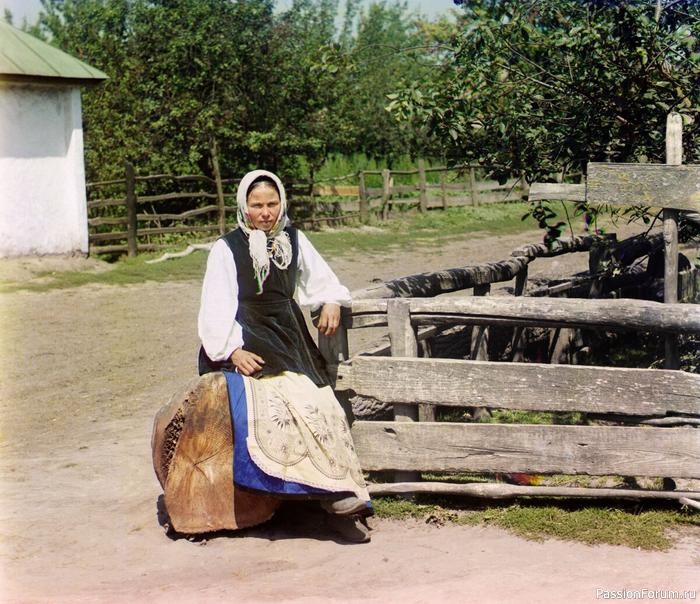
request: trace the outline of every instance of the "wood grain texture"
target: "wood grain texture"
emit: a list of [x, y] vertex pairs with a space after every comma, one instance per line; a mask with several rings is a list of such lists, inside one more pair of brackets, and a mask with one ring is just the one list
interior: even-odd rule
[[627, 164], [589, 163], [587, 172], [586, 195], [588, 203], [633, 206], [637, 205], [693, 211], [700, 211], [700, 165], [675, 166], [656, 164]]
[[351, 366], [344, 367], [336, 389], [351, 389], [360, 394], [387, 402], [408, 404], [435, 403], [446, 406], [484, 406], [496, 408], [539, 411], [609, 413], [645, 416], [663, 416], [670, 412], [700, 416], [700, 375], [677, 371], [526, 363], [510, 363], [445, 359], [428, 359], [373, 357], [354, 357]]
[[[411, 324], [408, 303], [403, 300], [388, 300], [387, 316], [392, 357], [396, 356], [405, 357], [418, 357], [418, 344], [416, 334]], [[398, 404], [394, 406], [394, 417], [396, 421], [416, 421], [418, 417], [418, 407]]]
[[586, 201], [586, 184], [543, 183], [531, 183], [528, 197], [529, 201], [550, 200]]
[[645, 427], [528, 425], [382, 422], [355, 421], [352, 434], [361, 465], [366, 470], [411, 470], [429, 472], [521, 472], [635, 476], [700, 478], [700, 441], [696, 430], [691, 428], [659, 428]]
[[[456, 323], [494, 324], [553, 327], [601, 327], [615, 329], [683, 333], [700, 333], [700, 306], [687, 304], [667, 304], [635, 299], [601, 300], [491, 296], [451, 299], [429, 299], [415, 298], [408, 300], [414, 325], [437, 321], [441, 318]], [[352, 318], [347, 320], [354, 326], [363, 324], [361, 315], [374, 315], [372, 325], [380, 324], [378, 314], [386, 312], [387, 300], [354, 300], [352, 304]]]
[[690, 505], [686, 503], [689, 497], [700, 498], [700, 493], [692, 491], [663, 491], [632, 489], [604, 488], [569, 487], [525, 486], [497, 483], [476, 483], [462, 484], [438, 482], [408, 482], [404, 483], [380, 483], [370, 484], [368, 489], [371, 496], [397, 494], [424, 493], [480, 497], [492, 499], [507, 499], [517, 497], [565, 497], [633, 499], [676, 500], [683, 504]]
[[[233, 440], [226, 382], [222, 373], [206, 374], [176, 395], [156, 417], [152, 441], [153, 461], [163, 485], [165, 505], [172, 526], [176, 531], [189, 534], [247, 527], [263, 522], [271, 517], [279, 505], [278, 499], [233, 488]], [[180, 429], [168, 431], [167, 425], [175, 416], [179, 416]], [[166, 468], [163, 464], [165, 448], [171, 449], [175, 445]]]

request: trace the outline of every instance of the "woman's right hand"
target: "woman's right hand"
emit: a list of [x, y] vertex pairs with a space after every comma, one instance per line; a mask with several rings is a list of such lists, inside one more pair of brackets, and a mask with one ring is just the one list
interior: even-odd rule
[[246, 376], [250, 376], [260, 371], [265, 363], [262, 357], [254, 353], [247, 351], [242, 348], [237, 348], [231, 355], [230, 359], [238, 371], [240, 373]]

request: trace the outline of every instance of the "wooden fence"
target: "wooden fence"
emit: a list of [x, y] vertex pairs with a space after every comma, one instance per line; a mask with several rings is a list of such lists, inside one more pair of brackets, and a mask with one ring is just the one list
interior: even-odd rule
[[[700, 305], [678, 303], [678, 248], [672, 225], [664, 224], [664, 303], [643, 300], [548, 298], [526, 296], [527, 266], [538, 257], [588, 248], [598, 254], [591, 239], [557, 243], [557, 249], [528, 245], [503, 262], [402, 278], [358, 292], [339, 332], [331, 338], [319, 335], [319, 345], [335, 376], [335, 388], [341, 397], [353, 394], [393, 406], [394, 421], [355, 421], [351, 429], [358, 455], [365, 471], [395, 471], [395, 482], [369, 485], [372, 494], [426, 492], [494, 497], [531, 496], [567, 496], [677, 499], [698, 507], [699, 491], [571, 487], [439, 482], [420, 482], [420, 473], [519, 473], [700, 479], [700, 375], [678, 371], [678, 335], [700, 335]], [[518, 345], [524, 329], [545, 328], [560, 337], [567, 328], [660, 333], [666, 338], [666, 370], [518, 362]], [[700, 209], [700, 166], [614, 166], [593, 164], [588, 167], [588, 184], [572, 193], [590, 201], [635, 204], [646, 202], [669, 210], [665, 218], [673, 223], [673, 211]], [[585, 414], [610, 420], [596, 425], [489, 424], [435, 421], [437, 409], [454, 407]], [[419, 357], [421, 340], [447, 328], [466, 325], [470, 340], [468, 359]], [[390, 344], [367, 353], [348, 356], [348, 328], [386, 327]], [[511, 329], [511, 359], [497, 362], [489, 359], [489, 330]], [[513, 280], [513, 296], [488, 296], [492, 283]], [[439, 298], [434, 296], [467, 288], [473, 289], [471, 298]], [[556, 336], [548, 349], [555, 349]]]
[[[134, 255], [141, 251], [151, 251], [172, 247], [164, 238], [178, 236], [199, 240], [214, 238], [235, 227], [235, 192], [239, 179], [221, 179], [218, 162], [214, 161], [214, 178], [201, 175], [137, 175], [133, 164], [125, 163], [124, 178], [87, 184], [90, 253]], [[422, 159], [415, 170], [391, 171], [364, 171], [352, 176], [359, 185], [344, 186], [307, 182], [285, 183], [292, 219], [302, 227], [351, 221], [368, 222], [371, 213], [387, 218], [392, 209], [415, 207], [422, 211], [459, 205], [478, 205], [485, 203], [516, 201], [527, 195], [527, 188], [521, 180], [511, 180], [504, 184], [493, 181], [477, 180], [479, 166], [427, 167]], [[368, 178], [382, 176], [382, 188], [365, 186]], [[440, 173], [440, 183], [429, 183], [426, 175], [431, 172]], [[416, 179], [416, 183], [395, 185], [395, 179]], [[457, 180], [455, 174], [464, 174]]]
[[[133, 166], [126, 162], [124, 179], [88, 183], [88, 217], [90, 253], [126, 253], [133, 257], [140, 251], [151, 251], [170, 247], [160, 240], [164, 235], [187, 234], [199, 239], [224, 234], [235, 216], [235, 204], [230, 203], [236, 194], [225, 192], [225, 188], [237, 184], [235, 180], [222, 180], [217, 168], [214, 179], [201, 175], [159, 175], [137, 176]], [[184, 200], [192, 207], [184, 211], [167, 211], [168, 203], [175, 202], [180, 208]], [[147, 193], [149, 186], [162, 189], [166, 181], [171, 192], [159, 194]]]
[[[320, 346], [336, 377], [335, 389], [341, 397], [353, 394], [393, 406], [394, 421], [354, 421], [352, 431], [361, 464], [366, 471], [396, 471], [400, 483], [372, 484], [369, 489], [374, 494], [424, 491], [494, 497], [537, 495], [697, 498], [699, 493], [563, 487], [530, 487], [493, 484], [418, 483], [418, 473], [528, 473], [700, 478], [700, 439], [694, 426], [700, 426], [700, 375], [668, 370], [491, 361], [486, 343], [491, 329], [510, 329], [514, 361], [517, 356], [517, 342], [524, 330], [539, 326], [551, 330], [550, 351], [566, 329], [579, 328], [672, 334], [700, 334], [700, 305], [666, 304], [641, 300], [600, 300], [483, 295], [493, 282], [514, 279], [514, 291], [523, 288], [522, 252], [529, 250], [528, 263], [542, 255], [539, 246], [517, 250], [511, 261], [461, 269], [453, 275], [418, 275], [361, 291], [344, 318], [342, 330], [332, 338], [320, 337]], [[612, 419], [622, 425], [553, 425], [434, 422], [436, 408], [501, 409], [558, 413], [580, 413]], [[472, 360], [420, 357], [421, 341], [458, 324], [467, 328]], [[386, 327], [390, 346], [348, 357], [348, 328]], [[462, 288], [471, 287], [477, 295], [461, 298], [401, 298], [401, 294], [433, 295]], [[556, 254], [586, 246], [580, 241], [578, 246], [563, 246]], [[441, 291], [424, 285], [436, 282], [433, 276], [441, 280]]]

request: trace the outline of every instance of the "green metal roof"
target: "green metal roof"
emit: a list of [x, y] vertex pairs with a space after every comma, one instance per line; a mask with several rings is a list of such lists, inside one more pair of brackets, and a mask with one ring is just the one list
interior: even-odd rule
[[0, 19], [0, 81], [14, 81], [31, 82], [40, 81], [49, 82], [66, 81], [78, 84], [96, 84], [108, 77], [105, 73], [38, 39], [12, 26]]

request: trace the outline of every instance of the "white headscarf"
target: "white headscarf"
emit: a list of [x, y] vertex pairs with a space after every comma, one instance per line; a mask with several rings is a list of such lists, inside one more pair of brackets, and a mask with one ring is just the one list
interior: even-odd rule
[[[237, 191], [237, 221], [239, 226], [249, 239], [249, 251], [254, 270], [258, 293], [262, 293], [262, 286], [270, 272], [270, 259], [279, 268], [283, 270], [287, 268], [291, 262], [292, 256], [292, 248], [288, 233], [283, 228], [289, 224], [287, 216], [287, 203], [285, 189], [279, 178], [273, 173], [263, 170], [255, 170], [248, 173], [242, 178]], [[277, 187], [281, 201], [279, 217], [268, 233], [254, 227], [249, 217], [247, 206], [248, 191], [253, 182], [262, 175], [271, 179]]]

